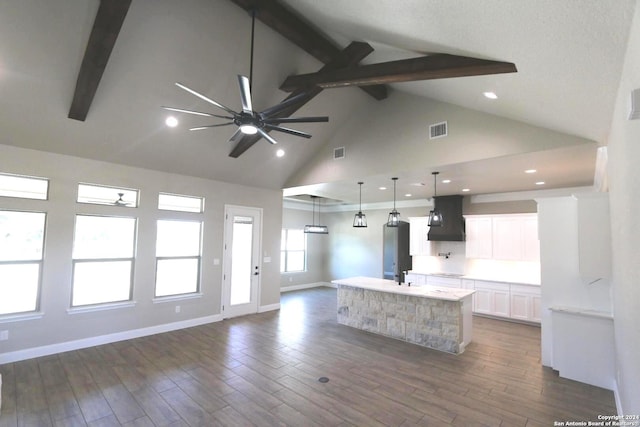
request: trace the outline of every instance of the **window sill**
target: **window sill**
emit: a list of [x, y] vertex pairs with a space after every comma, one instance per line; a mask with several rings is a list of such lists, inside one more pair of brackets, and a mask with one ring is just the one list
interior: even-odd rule
[[4, 315], [0, 315], [0, 323], [7, 323], [24, 321], [41, 319], [44, 315], [44, 312], [28, 312], [30, 313], [8, 314]]
[[152, 300], [154, 304], [184, 300], [195, 299], [200, 298], [205, 295], [201, 293], [192, 293], [190, 294], [172, 295], [170, 296], [156, 297]]
[[136, 305], [136, 301], [124, 301], [126, 302], [110, 303], [100, 304], [94, 305], [74, 307], [67, 309], [67, 313], [71, 315], [85, 313], [116, 309], [133, 307]]

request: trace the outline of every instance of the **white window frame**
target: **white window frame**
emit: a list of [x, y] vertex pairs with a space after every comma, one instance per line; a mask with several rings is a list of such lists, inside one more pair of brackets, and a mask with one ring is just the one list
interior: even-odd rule
[[[203, 213], [205, 204], [205, 198], [200, 196], [194, 196], [160, 192], [158, 199], [158, 209], [168, 211], [186, 212], [193, 213]], [[163, 197], [170, 197], [178, 199], [186, 199], [199, 200], [199, 206], [198, 210], [189, 209], [183, 206], [175, 205], [169, 205], [161, 202]]]
[[0, 208], [0, 211], [20, 213], [31, 214], [41, 214], [44, 216], [43, 221], [43, 233], [42, 237], [40, 259], [30, 259], [12, 260], [4, 261], [0, 260], [0, 265], [25, 265], [34, 264], [38, 266], [38, 276], [36, 285], [35, 302], [33, 310], [10, 312], [6, 313], [0, 313], [0, 321], [8, 319], [19, 318], [30, 316], [40, 311], [40, 305], [42, 281], [42, 274], [44, 259], [44, 254], [46, 238], [47, 220], [47, 213], [40, 211], [30, 211]]
[[[158, 301], [170, 299], [176, 299], [187, 298], [201, 295], [201, 280], [202, 258], [203, 233], [204, 225], [201, 219], [172, 219], [161, 218], [156, 221], [156, 231], [161, 221], [168, 222], [197, 223], [200, 225], [200, 229], [198, 247], [198, 255], [164, 256], [158, 256], [156, 252], [154, 289], [154, 301]], [[174, 294], [158, 295], [158, 291], [157, 287], [158, 281], [158, 266], [161, 261], [170, 260], [188, 260], [191, 259], [197, 260], [196, 283], [196, 288], [194, 291], [182, 292]], [[158, 247], [158, 242], [156, 236], [156, 251]]]
[[[306, 233], [305, 235], [302, 229], [290, 228], [282, 229], [284, 236], [283, 242], [285, 247], [283, 250], [281, 247], [281, 260], [283, 260], [284, 268], [280, 273], [301, 273], [307, 271], [307, 256], [308, 252], [307, 243], [308, 242]], [[297, 249], [291, 250], [287, 248], [288, 244], [288, 235], [290, 231], [298, 231], [303, 232], [304, 238], [304, 250]], [[303, 252], [304, 265], [302, 270], [288, 270], [288, 260], [290, 252]]]
[[[80, 182], [77, 187], [77, 195], [76, 202], [81, 204], [100, 205], [129, 208], [137, 208], [139, 205], [139, 199], [140, 191], [136, 189], [97, 184]], [[109, 191], [109, 196], [102, 198], [98, 195], [93, 198], [86, 199], [81, 195], [82, 187], [93, 188], [106, 191]], [[123, 203], [119, 204], [120, 193], [123, 193]]]
[[[136, 217], [92, 214], [76, 214], [76, 224], [74, 224], [74, 251], [76, 246], [77, 219], [79, 217], [121, 218], [128, 219], [132, 219], [134, 222], [132, 249], [131, 257], [82, 258], [72, 257], [72, 282], [70, 304], [70, 309], [74, 311], [82, 310], [87, 308], [105, 306], [105, 307], [118, 306], [132, 302], [133, 292], [135, 265], [135, 261], [138, 221]], [[76, 277], [76, 267], [81, 264], [88, 263], [116, 263], [118, 262], [130, 262], [129, 287], [128, 297], [125, 299], [84, 304], [80, 304], [74, 305], [74, 294], [76, 285], [75, 281]]]
[[[49, 190], [49, 179], [40, 177], [21, 175], [6, 173], [0, 173], [0, 181], [9, 181], [10, 186], [7, 188], [0, 188], [0, 197], [17, 198], [35, 200], [48, 200]], [[19, 181], [28, 181], [44, 183], [45, 184], [45, 188], [44, 192], [38, 192], [34, 193], [21, 188], [20, 189]], [[10, 181], [14, 181], [12, 186]]]

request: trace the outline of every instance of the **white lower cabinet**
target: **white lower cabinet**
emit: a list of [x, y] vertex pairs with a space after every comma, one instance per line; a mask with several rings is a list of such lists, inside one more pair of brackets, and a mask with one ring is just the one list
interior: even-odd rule
[[504, 317], [510, 317], [510, 285], [506, 283], [481, 281], [475, 280], [475, 288], [474, 311], [478, 313]]
[[541, 322], [540, 288], [538, 287], [512, 284], [510, 293], [511, 297], [511, 317], [515, 319], [534, 322]]
[[[475, 292], [473, 299], [473, 309], [475, 313], [501, 317], [507, 317], [516, 320], [538, 323], [541, 321], [540, 287], [533, 285], [524, 285], [475, 280], [474, 286]], [[470, 280], [465, 279], [465, 286], [469, 286]]]
[[427, 281], [427, 276], [423, 274], [412, 273], [408, 273], [405, 277], [405, 283], [409, 283], [412, 285], [416, 285], [418, 286], [427, 284], [426, 279]]
[[417, 286], [426, 285], [455, 288], [474, 289], [473, 300], [473, 313], [506, 318], [528, 322], [541, 323], [541, 297], [540, 286], [534, 285], [511, 284], [504, 282], [498, 282], [432, 275], [413, 273], [408, 273], [405, 281]]
[[427, 281], [426, 283], [427, 285], [454, 288], [462, 288], [461, 278], [446, 277], [429, 275], [425, 277]]

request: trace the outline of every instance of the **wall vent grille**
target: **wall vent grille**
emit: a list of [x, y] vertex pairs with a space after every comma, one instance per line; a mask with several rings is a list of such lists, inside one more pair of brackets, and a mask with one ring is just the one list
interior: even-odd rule
[[339, 148], [334, 148], [333, 157], [335, 159], [343, 159], [345, 156], [345, 147], [337, 147]]
[[429, 126], [429, 139], [435, 139], [439, 138], [446, 137], [448, 133], [448, 128], [446, 120], [445, 122], [437, 123]]

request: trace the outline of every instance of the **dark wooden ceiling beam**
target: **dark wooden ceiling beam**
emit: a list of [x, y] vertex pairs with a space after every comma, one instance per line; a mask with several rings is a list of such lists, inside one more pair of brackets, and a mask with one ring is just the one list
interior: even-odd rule
[[[276, 0], [230, 0], [234, 3], [249, 12], [254, 10], [256, 18], [301, 48], [306, 52], [324, 64], [332, 63], [340, 54], [341, 50], [337, 45], [318, 31], [308, 22], [299, 15], [284, 6]], [[376, 99], [381, 100], [387, 98], [387, 88], [373, 85], [360, 88]]]
[[428, 56], [355, 67], [347, 69], [338, 69], [322, 71], [315, 73], [291, 76], [286, 79], [280, 89], [288, 92], [293, 91], [300, 87], [318, 86], [324, 88], [342, 87], [355, 85], [359, 86], [388, 84], [401, 82], [448, 78], [518, 72], [514, 63], [495, 61], [445, 54], [435, 54]]
[[132, 0], [101, 0], [78, 76], [72, 103], [68, 117], [80, 121], [85, 120], [114, 46], [130, 6]]
[[[320, 71], [327, 71], [336, 68], [351, 68], [356, 66], [359, 62], [374, 50], [369, 44], [360, 42], [353, 42], [340, 52], [330, 63], [325, 65]], [[281, 102], [283, 102], [302, 93], [307, 95], [301, 98], [300, 102], [297, 103], [279, 113], [277, 117], [289, 117], [317, 95], [324, 90], [317, 85], [305, 88], [299, 89], [294, 91]], [[237, 158], [262, 138], [257, 134], [255, 135], [243, 135], [233, 148], [229, 155], [230, 157]], [[381, 87], [386, 90], [384, 86]]]

